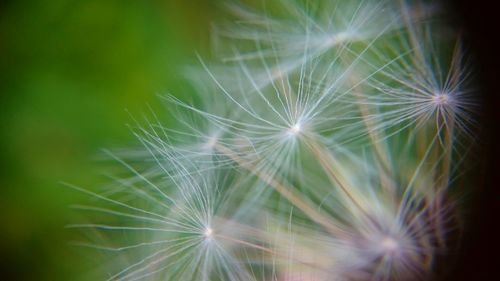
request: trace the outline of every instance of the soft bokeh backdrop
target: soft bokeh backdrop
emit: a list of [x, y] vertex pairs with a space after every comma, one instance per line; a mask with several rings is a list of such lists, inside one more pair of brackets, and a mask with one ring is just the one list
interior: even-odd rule
[[[0, 271], [4, 280], [79, 280], [90, 267], [91, 259], [67, 243], [73, 234], [63, 227], [74, 220], [74, 213], [68, 207], [73, 203], [77, 203], [81, 195], [63, 186], [60, 182], [71, 182], [87, 188], [100, 184], [99, 173], [95, 158], [101, 148], [121, 147], [135, 142], [126, 124], [131, 122], [130, 115], [137, 116], [148, 110], [148, 104], [155, 109], [162, 109], [157, 93], [191, 94], [179, 85], [179, 66], [196, 61], [195, 52], [208, 52], [210, 25], [217, 1], [204, 0], [188, 1], [156, 1], [90, 0], [86, 1], [58, 0], [45, 1], [29, 0], [4, 2], [0, 6], [0, 239]], [[168, 115], [159, 110], [165, 123], [169, 122]]]

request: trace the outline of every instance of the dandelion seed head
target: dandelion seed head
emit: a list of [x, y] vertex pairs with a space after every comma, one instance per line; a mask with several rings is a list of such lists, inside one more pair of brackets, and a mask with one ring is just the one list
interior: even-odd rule
[[327, 39], [327, 46], [335, 46], [345, 42], [349, 42], [353, 36], [352, 32], [347, 31], [344, 31], [334, 34]]
[[300, 134], [302, 129], [302, 126], [300, 122], [298, 122], [292, 126], [288, 129], [288, 135], [292, 136], [296, 136]]
[[209, 227], [205, 228], [203, 235], [207, 240], [212, 238], [213, 236], [213, 229]]
[[211, 138], [210, 136], [205, 144], [205, 148], [208, 149], [213, 149], [216, 144], [217, 144], [217, 140], [218, 140], [216, 136], [211, 136]]
[[[119, 216], [129, 220], [125, 225], [84, 224], [76, 225], [122, 236], [131, 232], [145, 233], [123, 238], [123, 245], [112, 247], [98, 245], [93, 248], [117, 252], [129, 249], [134, 258], [107, 280], [159, 280], [171, 275], [176, 280], [246, 280], [316, 281], [325, 280], [411, 280], [434, 269], [429, 260], [447, 244], [448, 207], [442, 201], [449, 185], [447, 179], [455, 168], [447, 145], [453, 146], [453, 135], [437, 133], [426, 150], [427, 134], [418, 134], [418, 149], [412, 149], [416, 134], [398, 132], [434, 121], [442, 127], [467, 125], [469, 100], [464, 82], [467, 77], [459, 48], [453, 53], [450, 65], [440, 65], [432, 44], [421, 38], [420, 26], [408, 26], [408, 32], [391, 32], [413, 23], [413, 15], [407, 12], [401, 17], [398, 6], [389, 1], [313, 1], [302, 7], [283, 0], [289, 18], [283, 20], [280, 13], [257, 13], [252, 10], [234, 7], [242, 18], [239, 28], [228, 30], [226, 36], [240, 42], [232, 48], [233, 57], [225, 58], [227, 65], [214, 72], [200, 57], [204, 72], [213, 87], [206, 87], [206, 80], [200, 80], [199, 75], [192, 77], [200, 92], [208, 94], [201, 108], [169, 95], [166, 100], [179, 109], [181, 128], [166, 128], [158, 122], [138, 131], [137, 135], [144, 146], [139, 165], [116, 158], [131, 176], [117, 182], [116, 192], [110, 190], [103, 195], [86, 192], [110, 205], [110, 209], [87, 207], [89, 211]], [[443, 194], [426, 187], [439, 180]], [[262, 280], [252, 273], [255, 266], [263, 268]], [[441, 135], [445, 136], [438, 147], [434, 143]], [[356, 142], [364, 142], [361, 149]]]
[[433, 103], [437, 105], [438, 106], [442, 106], [446, 105], [450, 103], [450, 98], [451, 98], [449, 94], [445, 93], [439, 93], [435, 95], [432, 98]]
[[386, 254], [392, 254], [398, 251], [400, 247], [399, 248], [399, 244], [394, 238], [387, 236], [388, 237], [384, 237], [381, 242], [381, 245], [383, 249]]

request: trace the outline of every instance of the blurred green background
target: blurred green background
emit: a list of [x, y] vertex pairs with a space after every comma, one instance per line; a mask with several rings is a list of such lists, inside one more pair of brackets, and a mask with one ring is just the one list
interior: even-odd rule
[[[188, 95], [180, 85], [179, 67], [196, 61], [194, 52], [208, 52], [210, 22], [216, 9], [214, 1], [207, 0], [173, 1], [156, 1], [92, 0], [82, 1], [62, 0], [40, 1], [5, 1], [0, 6], [0, 194], [0, 263], [2, 280], [80, 280], [89, 266], [89, 258], [67, 243], [72, 233], [63, 227], [74, 219], [74, 213], [68, 209], [70, 205], [78, 202], [80, 194], [61, 185], [61, 181], [73, 183], [88, 188], [100, 184], [98, 166], [94, 159], [101, 148], [112, 148], [136, 143], [126, 124], [131, 122], [130, 114], [137, 117], [148, 110], [148, 103], [154, 110], [163, 108], [157, 94], [171, 92]], [[164, 115], [164, 122], [168, 124], [168, 116]]]

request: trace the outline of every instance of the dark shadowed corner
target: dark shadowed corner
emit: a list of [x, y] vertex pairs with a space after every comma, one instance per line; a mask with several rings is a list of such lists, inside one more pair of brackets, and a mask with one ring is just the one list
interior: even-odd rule
[[492, 1], [473, 1], [459, 0], [457, 1], [449, 1], [448, 5], [456, 11], [457, 16], [455, 20], [459, 25], [464, 26], [464, 40], [470, 48], [477, 63], [477, 73], [478, 89], [484, 102], [481, 114], [482, 128], [484, 128], [481, 138], [481, 152], [485, 158], [482, 164], [482, 173], [478, 178], [482, 180], [475, 186], [471, 187], [471, 194], [473, 198], [472, 211], [468, 213], [465, 219], [466, 227], [466, 235], [458, 257], [456, 266], [447, 280], [498, 280], [499, 274], [500, 259], [498, 255], [500, 249], [499, 244], [500, 230], [498, 223], [500, 212], [500, 175], [498, 171], [500, 154], [498, 143], [500, 114], [499, 107], [499, 95], [500, 91], [499, 76], [500, 58], [499, 54], [500, 46], [498, 39], [499, 13]]

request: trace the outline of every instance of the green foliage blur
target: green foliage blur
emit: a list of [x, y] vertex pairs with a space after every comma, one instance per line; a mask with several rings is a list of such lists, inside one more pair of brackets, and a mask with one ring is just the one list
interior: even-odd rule
[[204, 0], [177, 1], [71, 0], [25, 0], [0, 3], [0, 251], [0, 270], [3, 280], [84, 280], [93, 259], [69, 244], [73, 230], [65, 229], [65, 225], [74, 222], [75, 214], [68, 206], [77, 202], [82, 195], [63, 186], [61, 182], [73, 183], [86, 188], [102, 184], [95, 158], [101, 148], [123, 147], [136, 142], [126, 124], [149, 110], [148, 105], [162, 115], [162, 121], [168, 125], [169, 119], [157, 94], [174, 92], [177, 96], [193, 94], [181, 87], [179, 68], [187, 63], [196, 63], [195, 52], [208, 53], [209, 31], [216, 1]]

